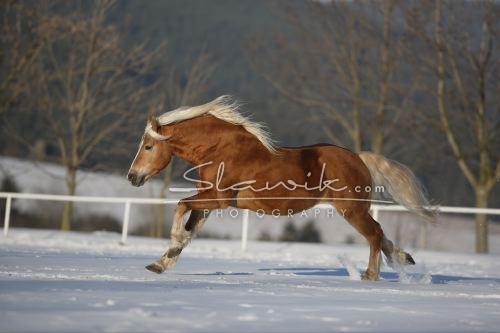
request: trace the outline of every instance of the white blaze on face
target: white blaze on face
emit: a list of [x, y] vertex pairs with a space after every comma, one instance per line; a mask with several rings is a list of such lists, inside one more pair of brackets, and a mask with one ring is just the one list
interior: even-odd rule
[[[129, 174], [133, 169], [133, 167], [138, 156], [141, 150], [144, 143], [144, 135], [141, 139], [138, 150], [131, 164], [129, 171]], [[138, 171], [140, 170], [135, 170]]]

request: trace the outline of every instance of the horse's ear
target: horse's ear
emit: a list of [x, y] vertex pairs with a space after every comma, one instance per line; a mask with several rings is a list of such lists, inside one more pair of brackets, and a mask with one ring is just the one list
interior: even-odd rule
[[159, 128], [159, 124], [157, 118], [154, 116], [149, 116], [148, 119], [149, 125], [150, 123], [153, 130], [153, 131], [158, 132]]

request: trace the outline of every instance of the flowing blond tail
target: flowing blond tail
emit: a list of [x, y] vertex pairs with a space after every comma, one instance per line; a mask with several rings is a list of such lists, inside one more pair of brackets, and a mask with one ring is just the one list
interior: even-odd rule
[[407, 167], [395, 161], [386, 158], [380, 155], [369, 152], [360, 152], [358, 155], [368, 168], [372, 177], [372, 181], [374, 185], [382, 185], [384, 188], [384, 193], [388, 192], [394, 201], [404, 206], [410, 211], [420, 216], [427, 221], [432, 222], [436, 222], [436, 210], [429, 207], [429, 203], [426, 197], [422, 186], [411, 170]]

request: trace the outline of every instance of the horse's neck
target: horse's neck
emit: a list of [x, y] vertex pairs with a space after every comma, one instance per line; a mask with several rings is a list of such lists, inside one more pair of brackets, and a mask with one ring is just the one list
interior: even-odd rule
[[230, 144], [234, 144], [237, 136], [246, 136], [250, 142], [254, 142], [256, 146], [262, 145], [255, 137], [240, 126], [231, 124], [211, 116], [193, 118], [193, 119], [175, 124], [175, 131], [172, 140], [175, 155], [193, 164], [197, 165], [218, 159], [220, 157], [212, 155], [217, 152], [218, 148]]

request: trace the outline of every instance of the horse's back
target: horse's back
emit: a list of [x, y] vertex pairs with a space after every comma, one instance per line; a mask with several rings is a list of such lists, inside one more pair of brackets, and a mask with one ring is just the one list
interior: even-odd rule
[[352, 151], [344, 147], [332, 144], [326, 143], [319, 143], [310, 145], [302, 146], [294, 146], [288, 147], [290, 146], [279, 147], [279, 150], [292, 152], [295, 151], [305, 150], [312, 149], [319, 149], [326, 148], [328, 149], [333, 148], [347, 152], [353, 153]]
[[371, 177], [368, 169], [357, 153], [354, 152], [342, 147], [334, 145], [323, 145], [315, 147], [318, 151], [320, 164], [326, 163], [329, 177], [343, 179], [347, 182], [352, 183], [357, 183], [362, 186], [371, 184]]
[[314, 156], [320, 164], [324, 163], [331, 166], [336, 166], [338, 167], [344, 165], [357, 168], [360, 166], [368, 171], [359, 157], [358, 154], [344, 147], [326, 143], [318, 143], [318, 144], [296, 147], [280, 147], [279, 151], [287, 155], [302, 155], [302, 159], [311, 161], [311, 158]]
[[[351, 189], [356, 186], [366, 186], [371, 185], [371, 177], [370, 172], [357, 153], [351, 151], [345, 148], [331, 144], [326, 144], [322, 143], [313, 145], [301, 147], [285, 147], [279, 150], [284, 154], [281, 158], [285, 161], [293, 162], [293, 166], [289, 164], [288, 168], [301, 169], [304, 174], [310, 171], [314, 174], [318, 175], [324, 169], [323, 179], [338, 179], [337, 185], [340, 187], [346, 186]], [[329, 193], [336, 196], [341, 193]], [[352, 193], [347, 190], [346, 193]]]
[[[363, 187], [371, 185], [371, 177], [370, 172], [357, 153], [351, 151], [345, 148], [331, 144], [317, 144], [309, 146], [286, 148], [283, 150], [290, 154], [300, 154], [301, 166], [305, 169], [325, 169], [325, 178], [332, 179], [338, 179], [337, 187], [347, 186], [352, 191], [353, 187], [359, 186]], [[342, 193], [337, 192], [329, 194], [337, 196]], [[348, 194], [353, 192], [345, 191]]]

